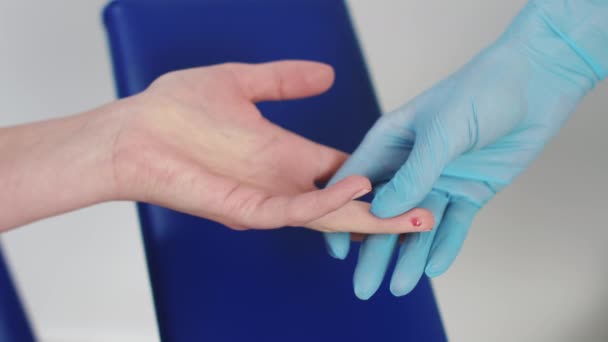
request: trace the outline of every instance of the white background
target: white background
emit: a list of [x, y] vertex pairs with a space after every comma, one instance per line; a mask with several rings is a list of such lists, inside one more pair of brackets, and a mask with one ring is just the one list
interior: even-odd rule
[[[608, 275], [606, 271], [608, 232], [605, 221], [608, 155], [604, 133], [608, 126], [608, 86], [604, 83], [590, 95], [564, 129], [529, 170], [488, 205], [477, 218], [464, 249], [452, 270], [434, 282], [437, 296], [449, 337], [455, 341], [608, 341]], [[38, 335], [42, 341], [156, 341], [157, 335], [135, 209], [131, 203], [109, 203], [42, 221], [2, 235], [2, 242]], [[114, 95], [110, 64], [99, 13], [105, 0], [0, 0], [0, 126], [33, 121], [82, 111], [113, 99]], [[351, 0], [350, 6], [383, 108], [389, 111], [456, 69], [497, 36], [523, 4], [525, 0], [462, 0], [458, 1], [418, 0], [373, 1]]]

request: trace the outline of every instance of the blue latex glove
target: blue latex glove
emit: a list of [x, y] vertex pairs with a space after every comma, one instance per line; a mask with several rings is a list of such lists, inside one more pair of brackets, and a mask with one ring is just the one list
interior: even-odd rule
[[[408, 234], [399, 250], [397, 264], [391, 280], [391, 292], [397, 296], [405, 295], [413, 289], [423, 274], [433, 277], [444, 273], [455, 259], [463, 243], [476, 212], [498, 192], [506, 186], [533, 161], [549, 140], [556, 134], [580, 101], [608, 73], [608, 0], [540, 0], [530, 2], [501, 37], [458, 71], [397, 110], [382, 117], [368, 133], [356, 151], [334, 177], [333, 182], [353, 174], [368, 176], [378, 187], [371, 208], [373, 214], [383, 218], [399, 215], [417, 206], [429, 209], [435, 216], [436, 225], [432, 232]], [[355, 294], [363, 300], [373, 295], [382, 281], [398, 239], [392, 235], [373, 235], [363, 242], [354, 276]], [[347, 257], [350, 241], [347, 233], [326, 234], [330, 255], [340, 259]]]

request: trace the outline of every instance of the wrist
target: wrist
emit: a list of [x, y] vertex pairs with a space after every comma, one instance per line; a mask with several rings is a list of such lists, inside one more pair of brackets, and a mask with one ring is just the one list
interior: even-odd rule
[[120, 122], [112, 104], [88, 112], [59, 119], [0, 129], [0, 181], [3, 191], [0, 195], [0, 203], [4, 213], [0, 218], [0, 231], [46, 217], [55, 215], [116, 198], [116, 189], [112, 170], [111, 149], [113, 137], [119, 132]]
[[80, 120], [82, 127], [78, 135], [73, 137], [72, 144], [81, 144], [82, 148], [75, 152], [75, 169], [84, 173], [81, 178], [83, 183], [89, 184], [88, 191], [88, 202], [92, 204], [101, 202], [121, 199], [121, 193], [116, 180], [117, 176], [114, 161], [114, 148], [123, 130], [123, 123], [129, 115], [128, 106], [124, 106], [124, 100], [108, 103], [103, 106], [76, 116], [74, 120]]
[[535, 65], [551, 73], [559, 78], [577, 86], [580, 92], [587, 93], [600, 81], [606, 76], [608, 41], [608, 25], [601, 23], [591, 7], [597, 7], [598, 15], [606, 16], [607, 5], [586, 5], [587, 1], [583, 0], [573, 5], [564, 0], [531, 0], [517, 16], [496, 44], [506, 44], [522, 53]]
[[599, 81], [608, 77], [608, 0], [532, 0], [531, 5], [535, 6], [543, 19], [552, 30], [559, 34], [562, 38], [587, 64], [594, 72]]

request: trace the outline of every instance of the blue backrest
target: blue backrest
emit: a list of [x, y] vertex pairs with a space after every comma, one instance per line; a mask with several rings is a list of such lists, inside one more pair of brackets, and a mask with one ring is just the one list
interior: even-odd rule
[[33, 342], [34, 338], [24, 311], [19, 300], [16, 290], [11, 280], [9, 271], [3, 257], [1, 247], [0, 249], [0, 341], [5, 342]]
[[[430, 285], [425, 278], [409, 296], [402, 298], [391, 297], [386, 284], [370, 301], [360, 301], [353, 294], [351, 278], [357, 253], [356, 247], [346, 262], [334, 261], [327, 254], [321, 234], [301, 229], [235, 232], [216, 223], [147, 204], [138, 204], [160, 333], [164, 341], [444, 341], [445, 337]], [[169, 0], [163, 1], [123, 0], [110, 3], [104, 13], [114, 67], [118, 96], [125, 97], [141, 91], [161, 74], [178, 69], [227, 62], [259, 62], [290, 58], [317, 60], [331, 64], [336, 69], [336, 83], [328, 93], [312, 99], [260, 104], [261, 111], [271, 120], [310, 139], [347, 151], [352, 151], [379, 115], [379, 109], [344, 2], [336, 0]]]

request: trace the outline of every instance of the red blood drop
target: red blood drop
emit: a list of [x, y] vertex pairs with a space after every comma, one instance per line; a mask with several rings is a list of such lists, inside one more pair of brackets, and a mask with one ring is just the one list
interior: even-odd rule
[[418, 218], [412, 218], [411, 221], [412, 225], [416, 227], [420, 227], [422, 225], [422, 221]]

